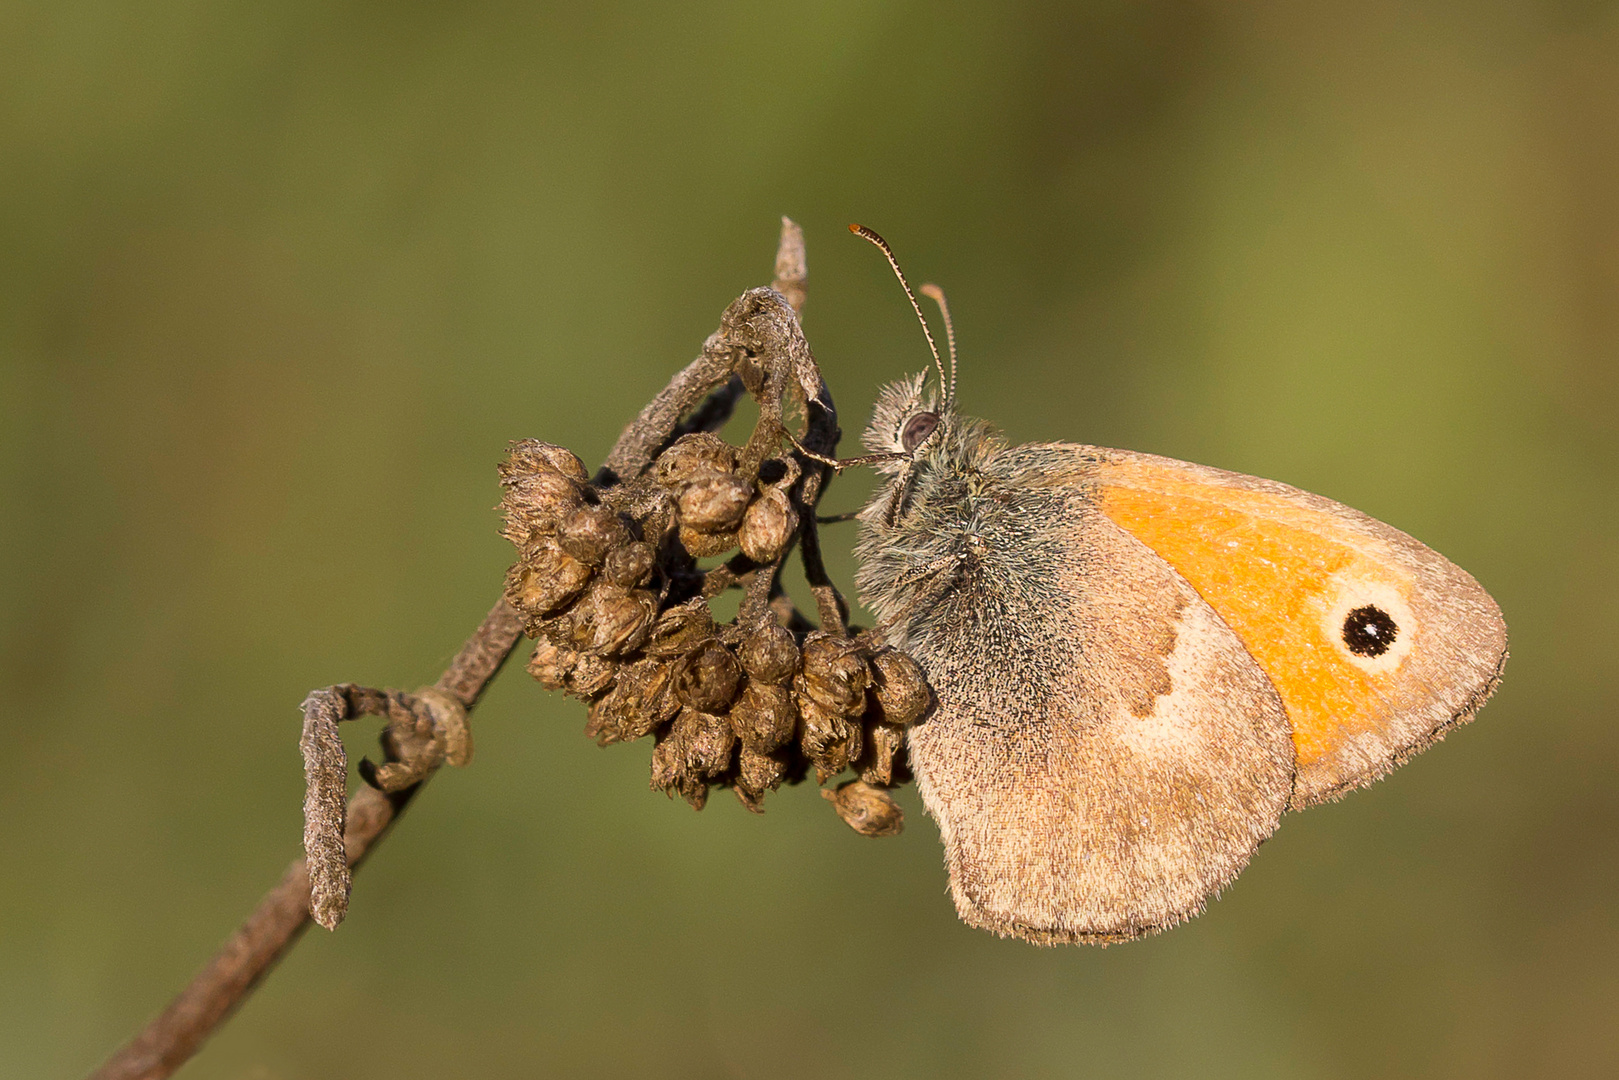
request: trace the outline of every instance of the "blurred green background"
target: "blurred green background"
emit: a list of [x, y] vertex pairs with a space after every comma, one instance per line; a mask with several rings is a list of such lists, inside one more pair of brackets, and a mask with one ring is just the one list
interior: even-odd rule
[[[965, 929], [953, 917], [934, 828], [908, 790], [909, 831], [895, 841], [858, 838], [805, 786], [777, 793], [758, 819], [721, 797], [700, 815], [646, 790], [647, 745], [598, 750], [580, 734], [584, 711], [508, 669], [477, 716], [478, 761], [436, 780], [359, 878], [348, 924], [308, 936], [182, 1075], [238, 1078], [503, 1077], [1612, 1076], [1619, 1072], [1619, 662], [1619, 11], [1613, 3], [645, 4], [641, 5], [9, 2], [0, 7], [0, 531], [0, 1075], [82, 1075], [165, 1003], [297, 855], [301, 790], [297, 705], [309, 687], [345, 680], [409, 687], [431, 679], [495, 597], [510, 551], [497, 535], [495, 465], [509, 439], [543, 436], [598, 462], [618, 429], [698, 347], [736, 293], [767, 280], [781, 213], [806, 226], [811, 272], [806, 328], [854, 436], [880, 383], [923, 366], [921, 335], [880, 257], [842, 229], [856, 219], [886, 232], [913, 276], [947, 286], [963, 340], [962, 404], [1021, 439], [1058, 438], [1142, 449], [1280, 479], [1363, 508], [1440, 549], [1491, 588], [1508, 616], [1515, 651], [1502, 690], [1476, 723], [1374, 788], [1287, 820], [1232, 889], [1195, 923], [1122, 948], [1041, 950]], [[850, 475], [830, 489], [828, 510], [856, 507], [871, 479]], [[834, 573], [850, 582], [852, 531], [829, 537]]]

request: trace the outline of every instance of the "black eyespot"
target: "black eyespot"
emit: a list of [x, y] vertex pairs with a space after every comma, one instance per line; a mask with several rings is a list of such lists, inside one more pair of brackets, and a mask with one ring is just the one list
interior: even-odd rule
[[1389, 614], [1377, 607], [1368, 605], [1357, 608], [1349, 612], [1345, 619], [1342, 632], [1344, 643], [1351, 652], [1361, 656], [1372, 657], [1381, 656], [1391, 648], [1398, 634], [1398, 626]]
[[932, 412], [921, 412], [909, 418], [901, 432], [901, 447], [907, 452], [915, 450], [938, 426], [939, 416]]

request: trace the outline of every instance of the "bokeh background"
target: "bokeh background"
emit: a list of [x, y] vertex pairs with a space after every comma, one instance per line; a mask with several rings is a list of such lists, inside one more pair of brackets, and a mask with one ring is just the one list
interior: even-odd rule
[[[964, 351], [960, 401], [1019, 439], [1060, 438], [1141, 449], [1280, 479], [1363, 508], [1439, 548], [1495, 592], [1514, 634], [1505, 684], [1477, 722], [1369, 791], [1289, 819], [1236, 884], [1195, 923], [1123, 948], [1041, 950], [965, 929], [954, 920], [934, 828], [908, 791], [909, 830], [884, 842], [854, 836], [806, 785], [774, 795], [760, 818], [719, 797], [701, 815], [646, 790], [647, 745], [597, 749], [580, 734], [584, 712], [509, 668], [477, 714], [478, 760], [438, 778], [359, 877], [347, 925], [308, 936], [182, 1075], [197, 1077], [1364, 1077], [1612, 1076], [1619, 1072], [1619, 499], [1619, 6], [1592, 2], [1234, 2], [655, 4], [114, 3], [14, 0], [0, 8], [0, 1041], [5, 1077], [76, 1077], [159, 1010], [298, 853], [298, 703], [310, 687], [346, 680], [410, 687], [431, 679], [494, 598], [511, 552], [497, 535], [495, 465], [509, 439], [543, 436], [598, 462], [621, 425], [692, 355], [736, 293], [767, 280], [781, 213], [806, 226], [811, 272], [807, 330], [853, 434], [880, 385], [925, 363], [921, 335], [879, 256], [843, 230], [854, 219], [885, 231], [914, 275], [949, 289]], [[849, 475], [830, 489], [829, 510], [856, 507], [871, 481]], [[850, 582], [852, 532], [829, 537], [834, 573]]]

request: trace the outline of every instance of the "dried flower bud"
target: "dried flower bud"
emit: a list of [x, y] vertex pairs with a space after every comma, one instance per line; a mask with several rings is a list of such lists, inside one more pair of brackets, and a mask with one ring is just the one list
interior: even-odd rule
[[620, 740], [617, 717], [611, 705], [613, 693], [609, 693], [591, 705], [588, 711], [584, 734], [595, 741], [599, 747], [605, 747]]
[[557, 645], [542, 637], [538, 641], [527, 666], [528, 672], [547, 690], [560, 690], [564, 688], [566, 678], [573, 669], [580, 655], [575, 650]]
[[557, 533], [558, 541], [562, 548], [579, 561], [591, 566], [600, 566], [610, 551], [628, 542], [631, 538], [628, 529], [616, 511], [605, 505], [584, 505], [574, 510], [560, 521]]
[[559, 473], [581, 484], [587, 481], [588, 475], [581, 460], [565, 447], [535, 439], [528, 439], [513, 442], [508, 459], [532, 470], [547, 470]]
[[646, 590], [626, 590], [607, 582], [596, 582], [573, 609], [573, 641], [582, 650], [604, 656], [620, 655], [638, 649], [646, 640], [656, 614], [656, 598]]
[[714, 533], [733, 530], [740, 524], [754, 494], [753, 486], [731, 473], [707, 472], [693, 478], [681, 492], [679, 498], [679, 510], [682, 524], [698, 531]]
[[540, 537], [523, 551], [518, 562], [507, 572], [506, 595], [509, 602], [531, 620], [545, 616], [578, 596], [590, 579], [591, 569], [569, 555], [550, 537]]
[[678, 528], [678, 509], [674, 498], [666, 494], [663, 498], [654, 500], [651, 508], [645, 517], [639, 520], [640, 531], [643, 538], [656, 552]]
[[856, 764], [862, 780], [868, 783], [886, 786], [894, 783], [896, 756], [903, 751], [905, 743], [904, 729], [888, 723], [872, 723], [867, 726], [864, 733], [864, 747], [859, 760]]
[[731, 652], [716, 639], [709, 639], [680, 660], [675, 669], [675, 692], [683, 704], [692, 709], [709, 713], [723, 713], [736, 697], [741, 676], [740, 666]]
[[785, 684], [797, 670], [799, 661], [799, 650], [792, 633], [774, 621], [766, 621], [748, 634], [743, 640], [739, 649], [739, 660], [750, 677], [756, 681], [778, 685]]
[[612, 692], [602, 701], [612, 719], [615, 740], [631, 741], [648, 735], [674, 718], [680, 707], [672, 691], [672, 667], [667, 661], [649, 658], [637, 662], [621, 670]]
[[748, 681], [729, 714], [733, 729], [744, 744], [760, 752], [773, 751], [787, 744], [793, 737], [797, 726], [798, 714], [789, 691], [782, 687]]
[[690, 770], [706, 777], [717, 776], [729, 767], [737, 740], [726, 717], [685, 709], [676, 719], [677, 724], [689, 716], [695, 727], [695, 734], [687, 749]]
[[726, 719], [684, 708], [654, 749], [651, 764], [652, 787], [681, 795], [698, 810], [706, 803], [707, 778], [728, 769], [735, 741]]
[[679, 537], [681, 545], [695, 558], [705, 558], [724, 554], [738, 545], [737, 533], [733, 530], [715, 533], [701, 531], [683, 522], [679, 528]]
[[815, 765], [818, 783], [822, 783], [849, 766], [858, 756], [862, 747], [861, 728], [858, 723], [809, 699], [800, 698], [798, 704], [801, 721], [800, 747], [805, 755]]
[[650, 783], [653, 788], [671, 794], [680, 793], [699, 810], [706, 799], [706, 782], [690, 769], [688, 751], [696, 736], [696, 724], [683, 722], [678, 717], [676, 722], [659, 736], [650, 759]]
[[778, 755], [761, 752], [744, 744], [738, 753], [738, 772], [733, 789], [741, 802], [750, 811], [756, 813], [762, 812], [760, 804], [766, 791], [778, 788], [786, 775], [786, 765]]
[[750, 559], [759, 564], [772, 564], [780, 557], [797, 530], [799, 521], [785, 494], [774, 488], [769, 488], [747, 507], [737, 535], [741, 550]]
[[896, 802], [883, 790], [862, 781], [851, 781], [840, 786], [835, 792], [822, 790], [822, 796], [833, 803], [834, 808], [844, 822], [861, 835], [875, 837], [898, 835], [903, 830], [903, 812]]
[[695, 598], [689, 602], [667, 609], [656, 619], [644, 650], [649, 656], [676, 657], [684, 655], [699, 643], [714, 636], [716, 627], [706, 600]]
[[577, 649], [572, 637], [573, 620], [571, 616], [571, 608], [565, 608], [558, 613], [549, 617], [528, 619], [525, 627], [529, 637], [547, 640], [559, 646], [570, 649]]
[[671, 488], [682, 486], [693, 477], [704, 472], [731, 473], [736, 467], [736, 450], [718, 436], [707, 431], [684, 435], [660, 455], [654, 466], [654, 477], [659, 484]]
[[619, 667], [616, 662], [581, 652], [566, 681], [566, 687], [569, 693], [584, 699], [593, 699], [610, 688], [614, 683]]
[[882, 649], [871, 658], [872, 680], [872, 692], [878, 707], [878, 720], [903, 727], [914, 723], [922, 717], [932, 700], [931, 692], [921, 668], [908, 655], [893, 649]]
[[645, 584], [650, 580], [656, 561], [655, 551], [651, 545], [642, 541], [631, 541], [610, 551], [606, 556], [602, 572], [608, 580], [624, 588], [631, 588]]
[[509, 471], [502, 476], [503, 504], [507, 517], [508, 536], [538, 529], [546, 530], [582, 504], [582, 496], [579, 485], [573, 480], [556, 471], [544, 469], [533, 471]]
[[819, 631], [809, 634], [803, 645], [801, 671], [794, 684], [800, 697], [807, 697], [827, 709], [845, 716], [858, 716], [864, 711], [865, 692], [870, 682], [870, 671], [854, 640]]

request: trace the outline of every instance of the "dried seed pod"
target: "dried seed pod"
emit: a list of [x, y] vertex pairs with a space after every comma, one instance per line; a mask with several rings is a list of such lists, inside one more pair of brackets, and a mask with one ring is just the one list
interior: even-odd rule
[[722, 771], [728, 764], [734, 741], [723, 718], [708, 716], [694, 710], [683, 709], [664, 734], [660, 735], [651, 759], [651, 786], [671, 794], [679, 794], [699, 811], [706, 802], [708, 769], [713, 764], [715, 772]]
[[600, 748], [620, 741], [618, 719], [611, 706], [613, 694], [609, 693], [591, 705], [588, 711], [584, 734], [595, 741]]
[[593, 699], [610, 688], [613, 684], [620, 667], [616, 662], [586, 653], [581, 653], [566, 680], [566, 687], [569, 693], [584, 699]]
[[627, 590], [603, 580], [594, 584], [573, 609], [574, 641], [582, 650], [604, 656], [621, 655], [639, 648], [646, 640], [656, 614], [656, 597], [645, 589]]
[[684, 655], [701, 642], [714, 636], [717, 630], [707, 603], [700, 597], [668, 609], [656, 619], [643, 651], [652, 656], [673, 657]]
[[557, 532], [557, 539], [563, 549], [581, 562], [594, 567], [602, 565], [609, 552], [629, 542], [631, 538], [628, 529], [619, 514], [606, 505], [583, 505], [574, 510], [561, 520]]
[[737, 534], [734, 530], [715, 533], [701, 531], [683, 523], [679, 526], [679, 537], [681, 545], [695, 558], [704, 558], [722, 555], [736, 547], [738, 543]]
[[821, 795], [832, 803], [842, 820], [858, 833], [865, 836], [878, 837], [897, 835], [903, 830], [903, 811], [885, 791], [862, 781], [851, 781], [840, 786], [835, 792], [823, 790]]
[[908, 655], [893, 649], [882, 649], [872, 656], [870, 663], [872, 674], [872, 694], [878, 707], [878, 714], [874, 719], [903, 727], [914, 723], [922, 717], [932, 700], [932, 694], [921, 668]]
[[770, 564], [779, 558], [798, 529], [798, 516], [791, 506], [786, 495], [776, 488], [769, 488], [747, 506], [737, 535], [742, 552], [755, 563]]
[[691, 770], [705, 777], [717, 776], [729, 767], [737, 740], [726, 717], [684, 709], [676, 719], [677, 724], [689, 716], [695, 727], [695, 733], [687, 748], [688, 762]]
[[759, 752], [771, 752], [787, 744], [793, 737], [798, 723], [798, 714], [789, 691], [782, 687], [759, 683], [749, 680], [743, 688], [729, 715], [733, 729], [743, 744]]
[[593, 625], [589, 617], [588, 593], [556, 615], [541, 622], [538, 626], [540, 634], [562, 647], [582, 652], [587, 651], [593, 632]]
[[662, 499], [655, 499], [652, 507], [645, 517], [639, 520], [640, 531], [643, 538], [656, 551], [660, 549], [664, 543], [678, 528], [678, 513], [676, 502], [672, 496], [665, 495]]
[[658, 457], [653, 470], [656, 482], [663, 486], [673, 488], [682, 486], [695, 476], [706, 472], [729, 473], [734, 471], [736, 466], [736, 450], [717, 435], [705, 431], [682, 436]]
[[745, 636], [739, 648], [739, 660], [750, 677], [759, 682], [780, 685], [785, 685], [798, 670], [799, 650], [792, 633], [774, 621], [766, 621]]
[[744, 743], [738, 752], [738, 772], [733, 788], [738, 798], [749, 811], [757, 813], [762, 812], [760, 804], [766, 791], [779, 788], [786, 774], [786, 765], [777, 754], [765, 753], [750, 747]]
[[561, 647], [578, 650], [572, 636], [574, 623], [571, 606], [550, 617], [529, 619], [526, 623], [526, 631], [530, 637], [547, 640]]
[[681, 490], [678, 504], [682, 525], [703, 532], [715, 533], [733, 530], [739, 526], [754, 494], [753, 485], [730, 473], [706, 472], [695, 477]]
[[507, 516], [507, 532], [509, 536], [535, 530], [547, 531], [583, 503], [580, 486], [573, 480], [556, 471], [544, 469], [535, 471], [515, 471], [502, 476], [503, 506]]
[[905, 737], [903, 728], [887, 723], [871, 723], [865, 727], [863, 750], [856, 765], [862, 780], [868, 783], [886, 786], [894, 782], [894, 766], [896, 757], [904, 749]]
[[653, 788], [674, 794], [690, 781], [698, 779], [692, 775], [688, 761], [688, 749], [696, 736], [696, 725], [692, 723], [682, 723], [678, 717], [676, 722], [659, 735], [650, 760], [650, 783]]
[[818, 631], [807, 635], [802, 650], [801, 670], [795, 681], [795, 688], [801, 698], [808, 697], [826, 709], [847, 716], [856, 716], [863, 712], [865, 704], [865, 692], [870, 683], [870, 670], [858, 646], [853, 640]]
[[587, 481], [588, 475], [581, 460], [565, 447], [535, 439], [527, 439], [514, 442], [511, 447], [508, 460], [521, 463], [532, 470], [545, 469], [559, 473], [581, 484]]
[[672, 670], [666, 661], [648, 659], [621, 668], [612, 689], [591, 707], [586, 733], [601, 746], [638, 739], [667, 724], [678, 713], [680, 706], [670, 691]]
[[505, 517], [499, 534], [520, 549], [533, 542], [542, 531], [534, 524], [519, 514], [513, 513], [512, 508], [502, 500]]
[[800, 746], [804, 754], [815, 765], [818, 783], [822, 783], [843, 770], [859, 756], [862, 746], [862, 732], [859, 723], [819, 704], [812, 699], [800, 698], [798, 704], [801, 719]]
[[530, 620], [543, 618], [578, 596], [590, 579], [591, 569], [569, 555], [550, 537], [540, 537], [522, 552], [519, 560], [507, 574], [506, 593], [508, 601]]
[[631, 541], [608, 552], [603, 565], [602, 574], [610, 581], [624, 588], [631, 588], [646, 584], [650, 580], [656, 561], [656, 555], [652, 545], [643, 541]]
[[674, 680], [675, 693], [683, 704], [692, 709], [708, 713], [723, 713], [736, 697], [741, 677], [740, 666], [732, 653], [716, 639], [708, 639], [682, 658], [675, 667]]
[[613, 718], [615, 735], [619, 739], [630, 741], [644, 737], [671, 721], [679, 711], [680, 705], [672, 691], [672, 665], [663, 659], [647, 658], [622, 669], [611, 693], [603, 700]]
[[558, 645], [541, 636], [527, 665], [528, 672], [548, 690], [560, 690], [564, 688], [567, 677], [574, 667], [579, 657], [578, 651]]

